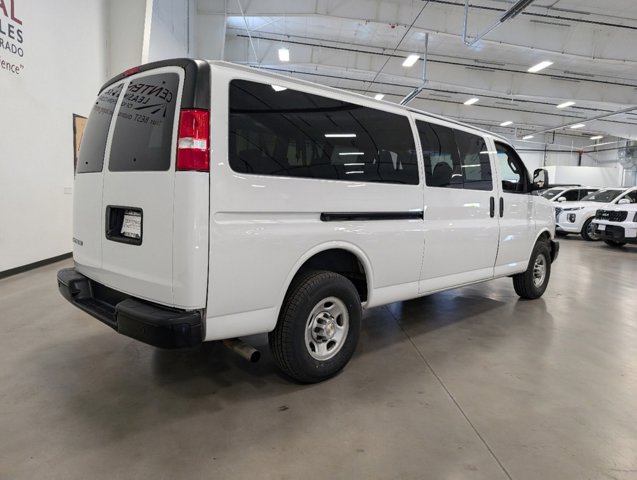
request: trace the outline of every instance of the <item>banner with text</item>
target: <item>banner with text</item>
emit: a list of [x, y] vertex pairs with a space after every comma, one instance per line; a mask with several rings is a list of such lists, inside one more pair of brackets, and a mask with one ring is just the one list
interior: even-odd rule
[[0, 0], [0, 71], [15, 75], [20, 75], [24, 68], [23, 58], [25, 54], [24, 47], [24, 42], [25, 38], [23, 28], [23, 23], [19, 16], [17, 9], [19, 2], [18, 0]]

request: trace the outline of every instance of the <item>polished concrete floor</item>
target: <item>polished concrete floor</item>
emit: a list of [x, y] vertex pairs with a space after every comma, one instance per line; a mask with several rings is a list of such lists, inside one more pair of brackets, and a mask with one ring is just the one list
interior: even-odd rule
[[250, 365], [215, 343], [188, 351], [161, 351], [123, 337], [66, 303], [56, 290], [55, 272], [70, 261], [0, 280], [0, 479], [173, 479], [177, 478], [348, 479], [368, 478], [435, 479], [637, 479], [637, 246], [617, 250], [571, 237], [562, 240], [562, 250], [545, 297], [535, 301], [518, 301], [508, 278], [366, 311], [360, 346], [351, 364], [337, 377], [320, 385], [298, 386], [282, 378], [274, 367], [262, 336], [251, 339], [264, 348], [262, 362]]

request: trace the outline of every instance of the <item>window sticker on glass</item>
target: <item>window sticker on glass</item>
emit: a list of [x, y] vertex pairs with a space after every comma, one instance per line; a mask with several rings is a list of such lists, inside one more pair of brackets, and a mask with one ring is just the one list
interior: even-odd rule
[[130, 238], [141, 239], [142, 216], [141, 212], [136, 211], [132, 210], [125, 210], [123, 220], [121, 231], [121, 235], [125, 236]]

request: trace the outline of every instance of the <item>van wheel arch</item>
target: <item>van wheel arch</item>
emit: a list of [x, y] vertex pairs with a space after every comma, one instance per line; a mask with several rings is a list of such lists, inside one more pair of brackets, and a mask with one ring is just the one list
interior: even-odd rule
[[355, 287], [362, 303], [368, 301], [369, 287], [369, 277], [364, 264], [357, 255], [349, 250], [342, 248], [332, 248], [316, 253], [304, 262], [298, 269], [288, 287], [289, 288], [299, 276], [309, 271], [315, 270], [330, 271], [341, 275], [351, 281]]

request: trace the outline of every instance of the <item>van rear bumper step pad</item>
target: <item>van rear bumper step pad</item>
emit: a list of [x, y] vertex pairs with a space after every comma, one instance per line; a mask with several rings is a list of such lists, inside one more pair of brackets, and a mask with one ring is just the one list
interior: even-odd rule
[[57, 274], [58, 287], [62, 296], [74, 305], [122, 334], [151, 345], [162, 348], [180, 348], [194, 346], [202, 343], [203, 335], [201, 312], [177, 310], [164, 307], [131, 297], [125, 294], [111, 289], [92, 280], [78, 272], [74, 267], [60, 270]]

